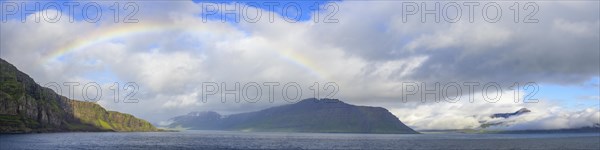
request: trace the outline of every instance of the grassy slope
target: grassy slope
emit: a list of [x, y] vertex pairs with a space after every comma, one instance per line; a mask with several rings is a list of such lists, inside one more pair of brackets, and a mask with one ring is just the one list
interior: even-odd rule
[[15, 67], [0, 58], [0, 133], [42, 132], [51, 131], [159, 131], [147, 121], [136, 118], [132, 115], [111, 111], [107, 111], [99, 105], [94, 103], [71, 100], [57, 94], [53, 91], [47, 88], [42, 87], [36, 83], [27, 75], [21, 72]]

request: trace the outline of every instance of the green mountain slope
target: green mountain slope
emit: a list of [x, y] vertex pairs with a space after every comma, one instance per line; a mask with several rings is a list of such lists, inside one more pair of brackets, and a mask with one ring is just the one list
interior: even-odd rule
[[157, 131], [159, 130], [145, 120], [139, 119], [131, 115], [112, 111], [107, 111], [99, 105], [94, 103], [74, 100], [69, 99], [56, 93], [51, 89], [38, 85], [34, 80], [11, 64], [0, 58], [0, 133], [50, 132], [59, 131]]
[[194, 112], [186, 115], [173, 118], [169, 127], [174, 128], [185, 128], [199, 130], [227, 130], [248, 131], [293, 132], [316, 132], [339, 133], [407, 133], [411, 134], [417, 132], [406, 126], [396, 117], [387, 110], [380, 107], [354, 106], [335, 99], [306, 99], [294, 104], [285, 105], [254, 112], [236, 114], [223, 117], [217, 113], [213, 112]]

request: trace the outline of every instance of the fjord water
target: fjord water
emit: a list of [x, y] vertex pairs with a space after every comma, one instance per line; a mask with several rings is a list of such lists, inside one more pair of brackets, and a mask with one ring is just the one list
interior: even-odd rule
[[94, 132], [23, 134], [0, 135], [0, 149], [63, 149], [67, 148], [84, 149], [600, 149], [600, 133], [572, 133], [550, 134], [472, 134], [450, 133], [428, 134], [345, 134], [323, 133], [268, 133], [246, 132], [214, 131], [184, 131], [180, 132], [106, 132], [100, 133]]

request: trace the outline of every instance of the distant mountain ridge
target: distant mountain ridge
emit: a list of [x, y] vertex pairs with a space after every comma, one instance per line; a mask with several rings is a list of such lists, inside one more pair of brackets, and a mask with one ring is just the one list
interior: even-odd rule
[[50, 89], [39, 85], [30, 77], [26, 74], [20, 71], [13, 65], [0, 58], [0, 133], [16, 133], [39, 132], [72, 131], [157, 131], [159, 130], [145, 120], [139, 119], [131, 115], [112, 111], [107, 111], [99, 105], [91, 102], [86, 102], [69, 99], [56, 93]]
[[496, 118], [500, 118], [501, 120], [490, 121], [484, 120], [478, 121], [481, 123], [479, 127], [483, 129], [495, 126], [505, 126], [509, 123], [514, 122], [512, 121], [507, 121], [508, 118], [513, 117], [520, 116], [531, 112], [532, 111], [526, 108], [522, 108], [512, 113], [498, 113], [490, 115], [489, 117], [493, 119]]
[[516, 116], [531, 112], [529, 109], [525, 108], [522, 108], [517, 111], [512, 113], [500, 113], [494, 114], [489, 117], [493, 118], [508, 118], [514, 116]]
[[193, 112], [186, 115], [175, 117], [171, 119], [172, 123], [167, 127], [174, 128], [185, 128], [195, 130], [225, 130], [248, 131], [298, 132], [316, 132], [339, 133], [396, 133], [413, 134], [418, 133], [401, 122], [397, 117], [390, 113], [387, 109], [379, 107], [357, 106], [345, 103], [336, 99], [318, 99], [313, 98], [303, 100], [294, 104], [290, 104], [266, 109], [258, 111], [224, 116], [212, 111], [200, 112]]

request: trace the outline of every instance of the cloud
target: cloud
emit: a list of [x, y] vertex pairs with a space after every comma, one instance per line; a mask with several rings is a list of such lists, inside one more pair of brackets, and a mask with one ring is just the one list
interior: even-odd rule
[[[499, 23], [488, 23], [484, 21], [451, 23], [422, 23], [417, 20], [402, 23], [402, 16], [398, 9], [401, 2], [382, 1], [372, 2], [351, 1], [337, 2], [339, 9], [335, 16], [340, 23], [315, 23], [310, 21], [289, 23], [276, 13], [274, 23], [262, 18], [260, 22], [223, 23], [218, 20], [201, 21], [202, 5], [187, 1], [171, 2], [137, 2], [141, 9], [137, 16], [140, 22], [135, 24], [113, 23], [110, 17], [96, 24], [78, 20], [71, 24], [66, 18], [56, 23], [22, 23], [18, 20], [10, 20], [2, 25], [1, 31], [2, 41], [2, 57], [33, 77], [39, 83], [77, 81], [85, 83], [99, 80], [97, 76], [107, 76], [101, 84], [105, 94], [99, 103], [108, 109], [130, 113], [153, 122], [157, 122], [192, 111], [212, 110], [227, 114], [251, 111], [288, 103], [282, 100], [281, 86], [290, 82], [299, 83], [303, 89], [302, 97], [314, 97], [314, 93], [308, 88], [318, 81], [322, 87], [326, 82], [335, 82], [340, 88], [335, 97], [353, 104], [386, 107], [406, 123], [419, 129], [449, 129], [478, 127], [478, 122], [490, 113], [512, 112], [526, 106], [538, 112], [544, 107], [556, 106], [557, 104], [530, 105], [507, 103], [419, 103], [421, 97], [415, 96], [406, 103], [397, 102], [403, 97], [402, 82], [425, 82], [429, 88], [434, 81], [440, 83], [471, 81], [484, 83], [497, 82], [503, 85], [519, 82], [533, 82], [570, 85], [580, 84], [598, 75], [600, 62], [598, 48], [599, 32], [598, 5], [580, 4], [598, 2], [540, 2], [539, 23], [533, 24], [514, 23], [509, 19]], [[277, 82], [281, 84], [273, 94], [276, 100], [272, 103], [267, 100], [267, 90], [263, 88], [262, 99], [256, 103], [229, 101], [223, 104], [219, 95], [207, 98], [205, 104], [202, 98], [202, 85], [206, 82], [225, 83], [229, 86], [239, 81], [242, 86], [249, 82]], [[155, 23], [161, 23], [160, 27], [151, 30], [116, 36], [67, 53], [58, 58], [39, 62], [53, 51], [81, 39], [116, 28], [134, 25], [141, 27], [150, 26]], [[130, 91], [123, 90], [125, 83], [134, 82], [140, 86], [135, 96], [140, 103], [114, 103], [113, 82], [119, 82], [121, 98]], [[561, 116], [561, 113], [547, 113], [551, 116], [539, 116], [553, 122], [552, 116]], [[577, 113], [566, 113], [572, 115], [566, 119], [576, 119]], [[321, 98], [329, 93], [321, 87]], [[329, 12], [321, 11], [319, 16], [326, 16]], [[37, 13], [56, 12], [53, 10], [45, 10]], [[580, 123], [567, 123], [569, 127]], [[81, 94], [73, 97], [80, 100]], [[562, 10], [557, 12], [545, 10]]]
[[596, 108], [591, 107], [583, 110], [566, 110], [559, 108], [552, 109], [543, 111], [539, 113], [535, 113], [519, 118], [518, 122], [512, 124], [505, 128], [513, 130], [551, 129], [567, 129], [598, 126], [600, 123], [600, 111]]
[[[502, 21], [495, 23], [490, 23], [483, 20], [481, 16], [475, 16], [473, 24], [468, 21], [466, 14], [460, 22], [454, 23], [443, 22], [437, 23], [421, 23], [418, 17], [409, 18], [408, 22], [404, 22], [400, 10], [396, 7], [401, 6], [402, 2], [375, 2], [371, 3], [357, 2], [340, 3], [340, 24], [332, 25], [323, 25], [315, 27], [315, 38], [321, 38], [326, 43], [340, 47], [351, 55], [355, 55], [370, 61], [386, 61], [424, 55], [430, 57], [406, 79], [435, 82], [436, 81], [474, 81], [515, 82], [544, 82], [562, 84], [577, 84], [598, 76], [599, 70], [599, 36], [598, 6], [584, 2], [570, 2], [566, 4], [562, 2], [537, 2], [541, 11], [537, 15], [540, 23], [514, 23], [510, 15], [505, 14]], [[508, 7], [514, 3], [499, 3], [504, 7]]]
[[[559, 129], [568, 129], [586, 127], [592, 127], [600, 123], [600, 109], [592, 107], [579, 110], [568, 109], [550, 101], [545, 100], [541, 100], [537, 103], [514, 102], [515, 91], [504, 91], [501, 98], [496, 102], [492, 103], [485, 100], [481, 97], [476, 97], [473, 103], [463, 100], [453, 103], [445, 101], [438, 103], [432, 103], [425, 105], [420, 105], [415, 108], [402, 108], [392, 109], [391, 112], [397, 116], [407, 125], [418, 130], [433, 130], [456, 129], [481, 129], [481, 125], [487, 123], [502, 123], [502, 124], [485, 128], [487, 130], [536, 130]], [[490, 118], [491, 114], [504, 113], [512, 113], [522, 108], [527, 108], [532, 112], [508, 118]]]

